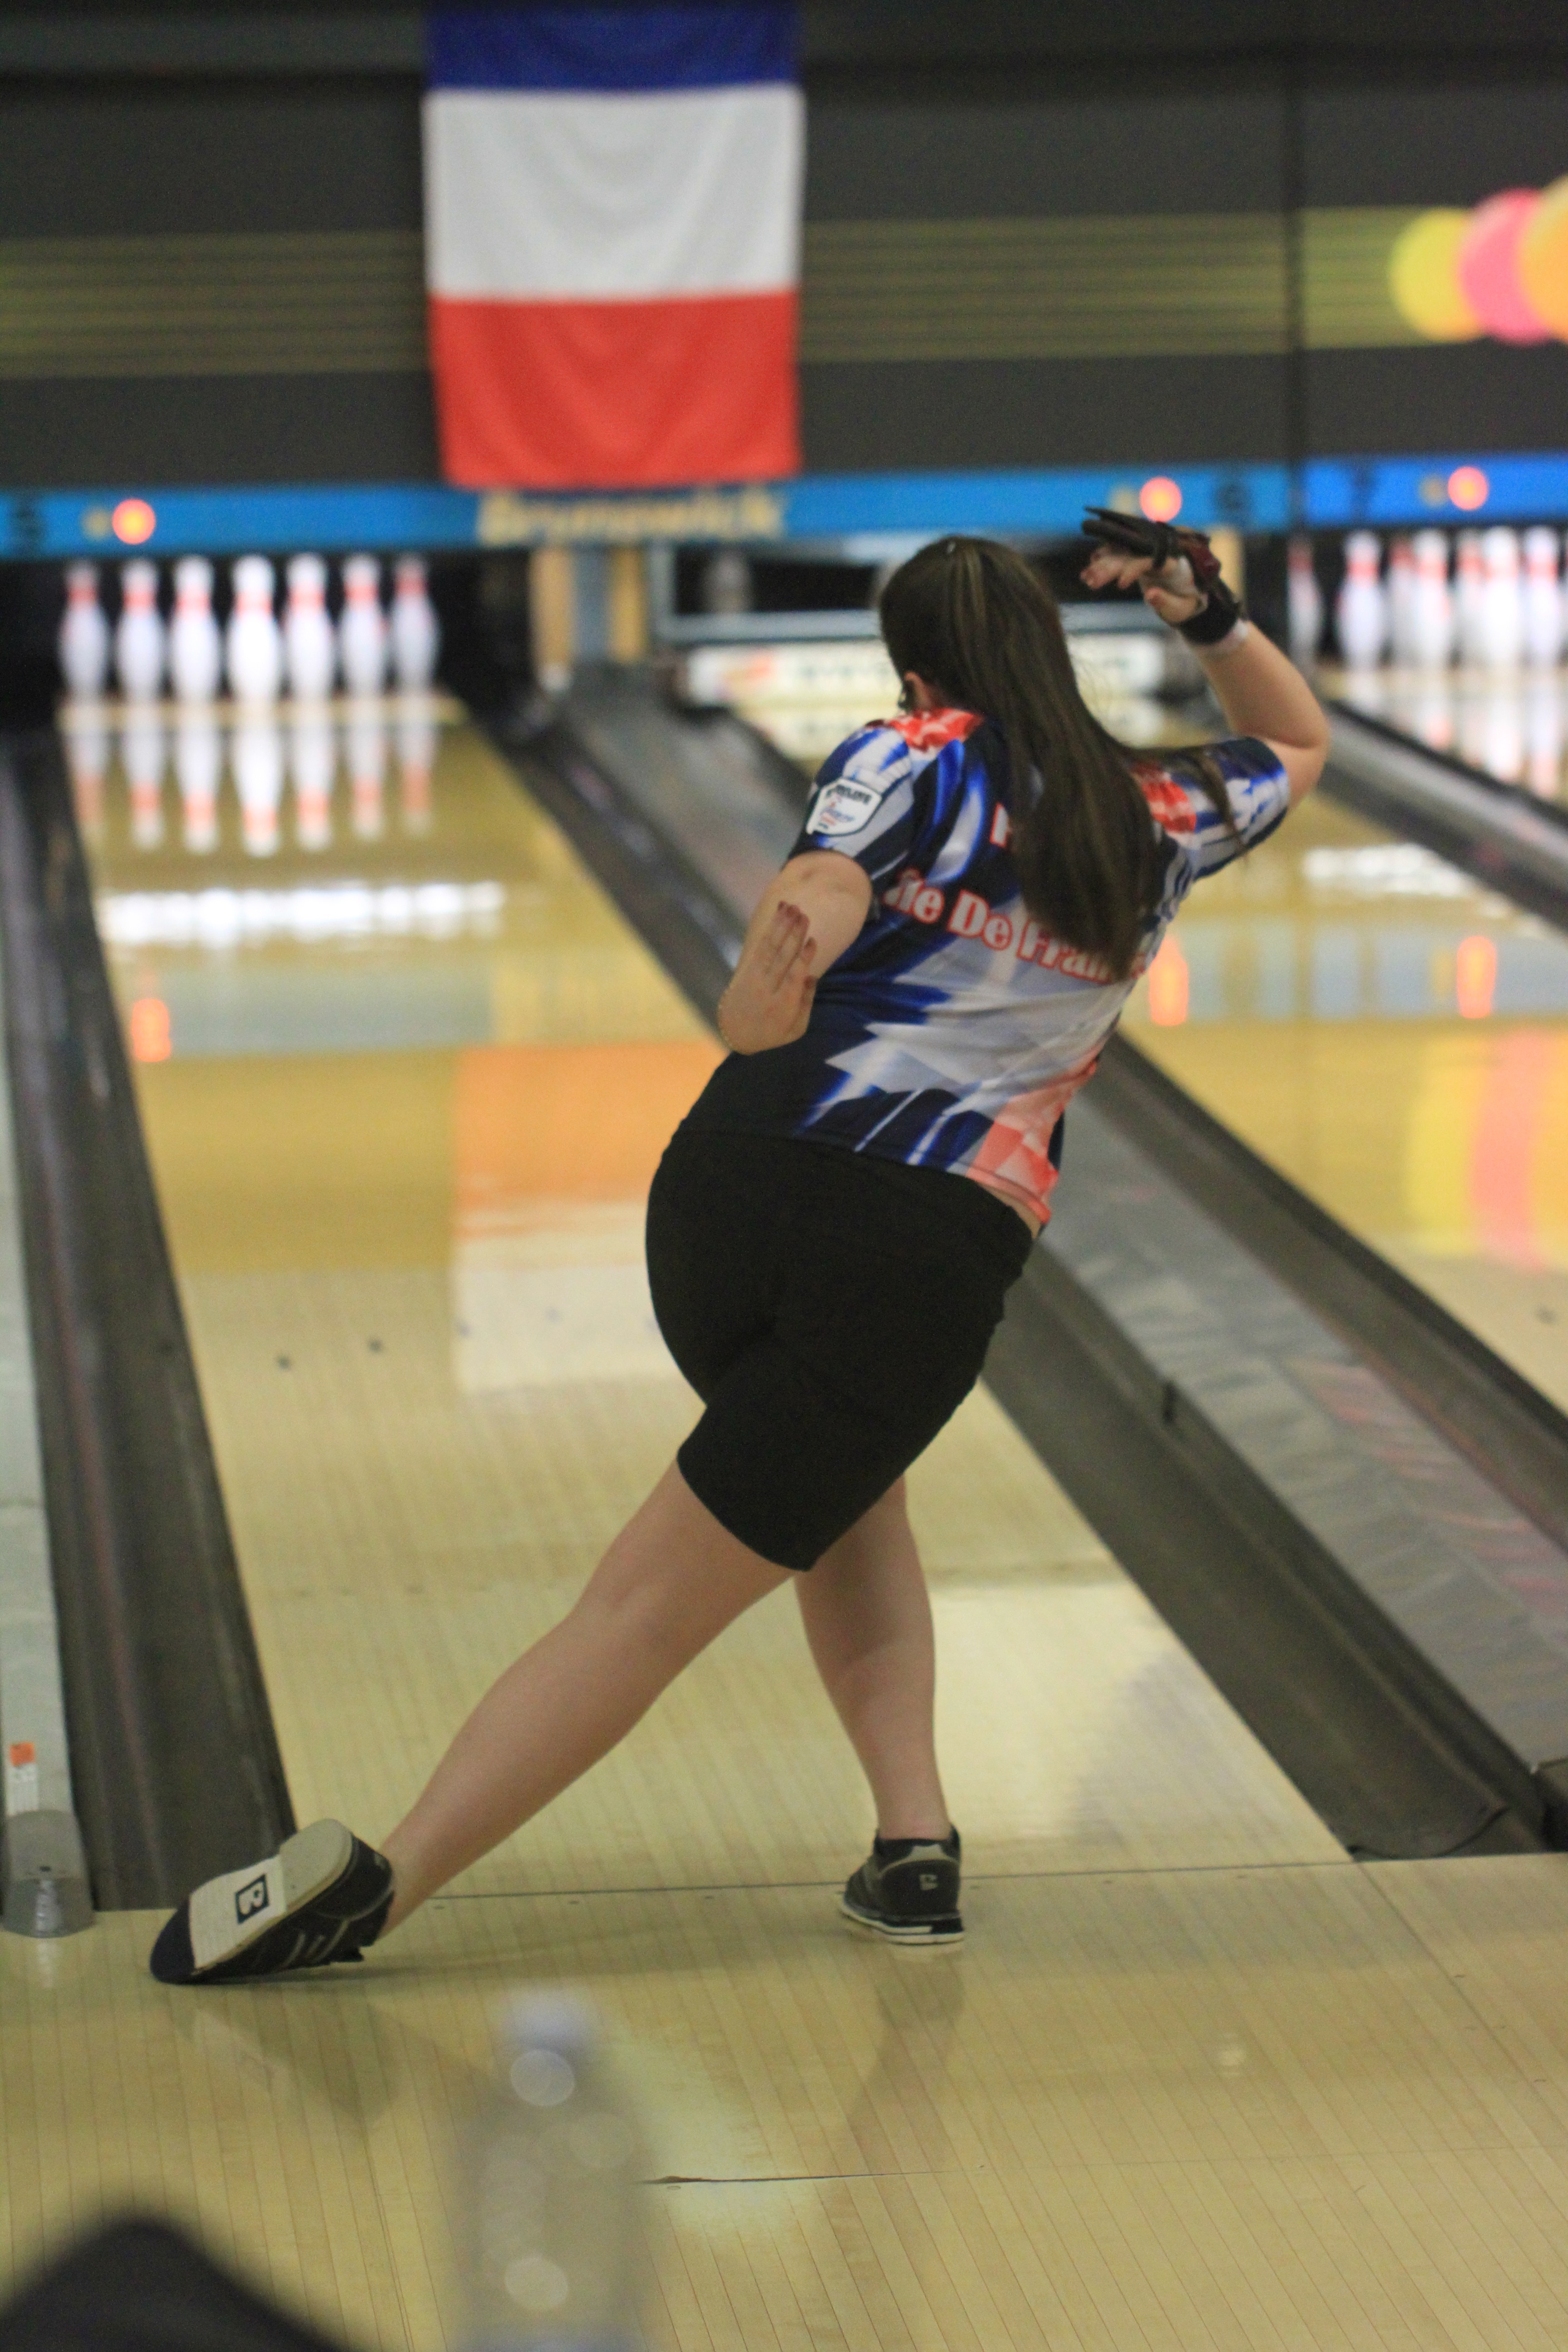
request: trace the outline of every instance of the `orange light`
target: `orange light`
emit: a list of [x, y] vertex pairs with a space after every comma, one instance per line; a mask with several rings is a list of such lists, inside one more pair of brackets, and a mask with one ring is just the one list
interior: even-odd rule
[[152, 537], [156, 527], [156, 515], [150, 503], [142, 499], [131, 498], [120, 501], [111, 511], [110, 525], [115, 535], [123, 544], [141, 545]]
[[1489, 481], [1483, 470], [1474, 466], [1460, 466], [1449, 475], [1447, 485], [1448, 497], [1454, 506], [1464, 511], [1475, 511], [1485, 504], [1489, 495]]
[[1189, 968], [1173, 935], [1166, 937], [1149, 971], [1148, 1001], [1151, 1018], [1156, 1026], [1173, 1026], [1182, 1024], [1187, 1017], [1189, 1003]]
[[1171, 522], [1180, 513], [1183, 504], [1183, 494], [1178, 483], [1170, 478], [1157, 476], [1145, 480], [1139, 493], [1139, 504], [1142, 511], [1148, 520], [1157, 522]]
[[1491, 1013], [1494, 1000], [1498, 957], [1495, 944], [1485, 935], [1472, 935], [1460, 941], [1456, 955], [1456, 993], [1458, 1013], [1463, 1019], [1484, 1019]]
[[129, 1031], [132, 1056], [140, 1064], [165, 1062], [173, 1054], [171, 1021], [168, 1007], [163, 1001], [155, 997], [146, 997], [135, 1001], [129, 1009]]

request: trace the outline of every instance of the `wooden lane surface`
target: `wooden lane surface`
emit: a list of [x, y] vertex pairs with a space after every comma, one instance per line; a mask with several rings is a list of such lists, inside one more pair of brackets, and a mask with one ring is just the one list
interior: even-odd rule
[[[1040, 2347], [1536, 2347], [1563, 2336], [1564, 2078], [1544, 1969], [1565, 1896], [1554, 1863], [1354, 1868], [1122, 1577], [988, 1398], [977, 1396], [915, 1470], [914, 1506], [940, 1621], [943, 1748], [970, 1860], [964, 1952], [911, 1957], [856, 1940], [834, 1907], [871, 1823], [858, 1777], [812, 1675], [787, 1592], [731, 1631], [605, 1764], [357, 1970], [200, 1995], [158, 1989], [143, 1973], [153, 1919], [121, 1914], [58, 1948], [0, 1938], [0, 2074], [10, 2263], [15, 2271], [127, 2202], [174, 2214], [293, 2305], [365, 2345], [432, 2348], [456, 2340], [457, 2134], [484, 2076], [494, 2004], [520, 1981], [574, 1984], [595, 2003], [651, 2126], [647, 2341], [661, 2352]], [[142, 1071], [147, 1126], [295, 1801], [382, 1831], [498, 1665], [558, 1613], [690, 1422], [694, 1401], [648, 1340], [635, 1259], [638, 1192], [679, 1087], [696, 1088], [708, 1051], [689, 1013], [472, 740], [458, 736], [439, 769], [426, 859], [478, 855], [519, 892], [489, 940], [363, 942], [354, 972], [468, 962], [483, 975], [484, 1032], [438, 1050], [321, 1053], [292, 1031], [268, 1051], [181, 1056]], [[195, 1006], [211, 977], [186, 950], [137, 950], [118, 971], [126, 996], [179, 983]], [[298, 950], [325, 1024], [352, 957], [315, 941]], [[1487, 1955], [1489, 2010], [1477, 2010], [1443, 1937]], [[1507, 2030], [1516, 1979], [1542, 2013], [1531, 2042]]]

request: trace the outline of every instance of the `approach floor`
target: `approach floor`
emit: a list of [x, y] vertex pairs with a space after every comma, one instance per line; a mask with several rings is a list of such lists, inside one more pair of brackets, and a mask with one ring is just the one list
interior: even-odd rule
[[[913, 1496], [938, 1610], [944, 1759], [966, 1841], [968, 1947], [917, 1958], [855, 1941], [834, 1902], [872, 1826], [856, 1769], [812, 1674], [787, 1591], [725, 1636], [616, 1755], [357, 1971], [206, 1996], [155, 1988], [142, 1971], [152, 1919], [122, 1914], [58, 1948], [4, 1938], [0, 2056], [14, 2264], [130, 2199], [190, 2218], [209, 2245], [362, 2344], [434, 2347], [455, 2340], [456, 2135], [487, 2061], [487, 2020], [500, 1993], [527, 1979], [586, 1987], [643, 2098], [654, 2149], [647, 2340], [671, 2352], [1036, 2347], [1557, 2347], [1568, 2322], [1568, 2044], [1557, 1990], [1568, 1868], [1551, 1859], [1363, 1868], [1352, 1864], [1131, 1586], [986, 1396], [975, 1397], [916, 1470]], [[117, 758], [78, 785], [160, 1189], [296, 1809], [339, 1811], [374, 1838], [398, 1815], [463, 1711], [505, 1660], [557, 1615], [677, 1444], [695, 1408], [651, 1331], [637, 1255], [641, 1196], [664, 1135], [712, 1063], [712, 1043], [550, 825], [475, 733], [405, 712], [376, 751], [367, 713], [325, 808], [302, 812], [274, 756], [250, 743], [246, 821], [226, 772], [213, 830], [141, 747], [137, 808]]]

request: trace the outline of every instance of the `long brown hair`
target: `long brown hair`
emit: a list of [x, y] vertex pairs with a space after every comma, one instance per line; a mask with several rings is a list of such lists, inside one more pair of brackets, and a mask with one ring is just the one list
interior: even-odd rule
[[[952, 536], [924, 548], [892, 574], [879, 596], [879, 619], [889, 654], [900, 677], [912, 671], [951, 704], [989, 719], [999, 731], [1007, 759], [1013, 856], [1026, 906], [1056, 938], [1100, 959], [1116, 979], [1127, 976], [1158, 900], [1164, 862], [1159, 835], [1131, 769], [1138, 755], [1119, 742], [1090, 712], [1079, 692], [1057, 604], [1041, 577], [1017, 554], [996, 541]], [[1198, 751], [1181, 759], [1230, 821], [1229, 801], [1217, 770]]]

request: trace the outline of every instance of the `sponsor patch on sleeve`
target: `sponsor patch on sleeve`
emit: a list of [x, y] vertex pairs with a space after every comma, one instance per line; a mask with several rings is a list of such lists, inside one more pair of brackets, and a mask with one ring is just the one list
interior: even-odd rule
[[881, 805], [885, 792], [867, 783], [840, 777], [822, 789], [809, 815], [805, 829], [808, 835], [832, 836], [849, 835], [863, 830]]

